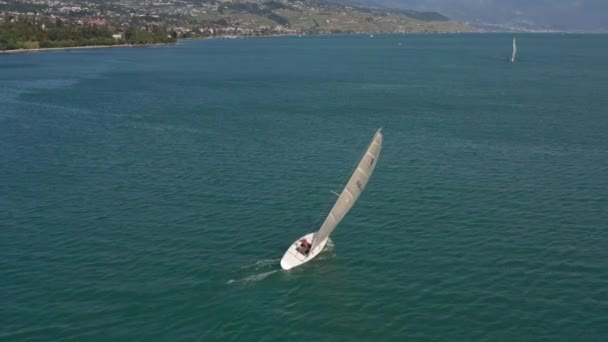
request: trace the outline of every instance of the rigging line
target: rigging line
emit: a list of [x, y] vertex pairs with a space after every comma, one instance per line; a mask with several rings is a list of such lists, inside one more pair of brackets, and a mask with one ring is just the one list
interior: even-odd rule
[[[339, 188], [339, 191], [329, 191], [335, 194], [341, 192], [345, 187], [348, 181], [352, 176], [357, 169], [358, 165], [366, 154], [369, 147], [374, 141], [373, 139], [372, 142], [365, 146], [365, 150], [360, 154], [358, 159], [356, 159]], [[309, 229], [318, 230], [320, 222], [321, 218], [325, 216], [328, 216], [336, 201], [336, 200], [333, 196], [329, 198], [328, 205], [323, 206], [329, 209], [322, 210], [317, 218], [311, 225]]]
[[[322, 210], [320, 211], [318, 216], [311, 224], [309, 229], [315, 231], [319, 229], [320, 222], [322, 217], [326, 216], [328, 212], [330, 212], [331, 209], [327, 210]], [[327, 203], [330, 203], [330, 201], [334, 201], [334, 200], [333, 196]], [[324, 205], [324, 208], [328, 206], [329, 205]]]
[[346, 176], [346, 177], [341, 184], [339, 190], [343, 190], [346, 185], [348, 181], [352, 176], [356, 170], [358, 166], [358, 165], [366, 154], [367, 153], [368, 153], [369, 146], [374, 143], [374, 139], [369, 145], [365, 145], [365, 150], [360, 154], [358, 159], [356, 159]]

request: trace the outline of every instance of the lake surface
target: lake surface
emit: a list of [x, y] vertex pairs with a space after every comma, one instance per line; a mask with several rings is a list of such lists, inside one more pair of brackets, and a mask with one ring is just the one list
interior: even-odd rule
[[[0, 340], [199, 341], [607, 341], [608, 332], [608, 35], [518, 35], [519, 60], [509, 64], [512, 35], [469, 35], [330, 36], [191, 41], [163, 47], [80, 50], [0, 56]], [[337, 197], [329, 191], [340, 191], [378, 127], [383, 127], [386, 141], [374, 175], [356, 205], [332, 235], [332, 244], [314, 261], [288, 272], [280, 270], [279, 259], [297, 237], [317, 229]]]

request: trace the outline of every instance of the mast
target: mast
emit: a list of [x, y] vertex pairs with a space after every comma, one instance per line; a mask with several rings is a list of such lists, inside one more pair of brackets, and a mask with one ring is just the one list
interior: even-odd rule
[[332, 209], [324, 221], [320, 228], [314, 235], [311, 250], [313, 250], [321, 244], [331, 233], [355, 203], [367, 184], [375, 168], [381, 149], [383, 140], [383, 136], [380, 128], [374, 136], [363, 157], [357, 166], [354, 172], [338, 198]]

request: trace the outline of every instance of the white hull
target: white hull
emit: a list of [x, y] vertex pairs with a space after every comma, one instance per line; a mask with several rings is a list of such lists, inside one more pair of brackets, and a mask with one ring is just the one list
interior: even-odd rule
[[285, 253], [280, 262], [281, 266], [284, 270], [288, 270], [295, 267], [299, 266], [313, 259], [322, 251], [325, 246], [327, 242], [327, 238], [322, 242], [306, 256], [301, 253], [297, 251], [297, 249], [299, 242], [302, 238], [306, 238], [310, 243], [312, 240], [315, 232], [313, 232], [299, 238], [291, 245]]

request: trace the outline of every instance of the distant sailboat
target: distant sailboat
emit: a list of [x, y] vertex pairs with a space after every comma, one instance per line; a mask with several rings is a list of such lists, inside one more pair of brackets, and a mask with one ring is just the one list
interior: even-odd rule
[[516, 55], [517, 51], [516, 39], [514, 36], [513, 40], [512, 55], [510, 61], [511, 62], [515, 62]]
[[317, 232], [310, 233], [293, 242], [284, 255], [281, 260], [281, 267], [286, 270], [299, 266], [313, 259], [322, 251], [326, 244], [331, 233], [345, 216], [355, 203], [368, 182], [375, 168], [381, 149], [383, 140], [383, 136], [380, 128], [374, 136], [372, 141], [351, 177], [336, 201], [332, 209]]

